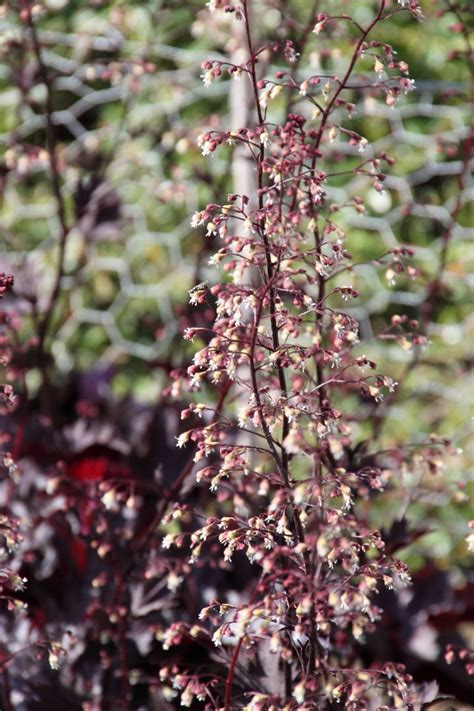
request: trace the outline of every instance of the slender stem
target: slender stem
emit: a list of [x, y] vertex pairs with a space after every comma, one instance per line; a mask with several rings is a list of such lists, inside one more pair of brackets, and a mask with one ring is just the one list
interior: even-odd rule
[[[314, 24], [314, 20], [321, 0], [314, 0], [307, 22], [302, 30], [298, 44], [298, 56], [295, 62], [293, 63], [289, 79], [296, 84], [296, 79], [297, 71], [299, 66], [309, 37]], [[292, 95], [290, 92], [285, 109], [285, 115], [289, 114], [292, 108], [293, 102]]]
[[[323, 113], [317, 135], [315, 139], [314, 150], [312, 160], [311, 172], [313, 175], [316, 168], [317, 153], [330, 115], [337, 100], [342, 91], [347, 87], [347, 83], [353, 71], [361, 49], [367, 37], [377, 23], [381, 20], [386, 4], [386, 0], [381, 0], [377, 14], [367, 28], [362, 31], [353, 53], [347, 69], [342, 80], [338, 81], [338, 86]], [[316, 362], [317, 380], [319, 387], [319, 396], [321, 407], [327, 399], [326, 389], [323, 384], [324, 380], [324, 375], [321, 363]], [[318, 301], [320, 302], [324, 299], [325, 293], [325, 277], [318, 273]], [[314, 234], [316, 247], [316, 256], [321, 256], [322, 241], [320, 233], [316, 225]], [[322, 314], [316, 311], [316, 328], [318, 332], [321, 328]]]
[[[44, 385], [48, 388], [48, 380], [46, 371], [45, 352], [45, 342], [58, 298], [64, 273], [66, 245], [70, 228], [67, 223], [65, 203], [61, 188], [60, 169], [58, 157], [56, 131], [53, 120], [54, 108], [52, 86], [52, 81], [43, 59], [41, 46], [34, 21], [29, 6], [27, 12], [27, 22], [31, 36], [33, 49], [37, 63], [39, 76], [45, 87], [46, 93], [44, 118], [45, 122], [45, 137], [48, 154], [52, 189], [56, 204], [56, 214], [59, 224], [60, 231], [59, 236], [59, 253], [54, 282], [43, 315], [39, 321], [37, 334], [38, 340], [38, 359], [40, 363]], [[47, 408], [50, 409], [50, 402]]]
[[125, 617], [121, 617], [119, 621], [118, 641], [119, 645], [119, 656], [120, 672], [124, 707], [127, 711], [131, 711], [130, 700], [130, 684], [128, 670], [128, 664], [126, 642], [126, 631], [127, 621]]
[[225, 711], [229, 711], [231, 707], [232, 686], [239, 655], [243, 642], [244, 637], [241, 637], [236, 645], [231, 658], [229, 669], [225, 684], [225, 692], [224, 707]]
[[[243, 0], [243, 6], [247, 40], [250, 57], [250, 73], [259, 125], [264, 128], [265, 122], [259, 101], [258, 86], [255, 63], [255, 55], [252, 42], [249, 24], [248, 0]], [[274, 282], [274, 270], [270, 244], [266, 231], [264, 218], [260, 218], [259, 230], [263, 241], [267, 270], [268, 282]], [[273, 350], [277, 351], [280, 345], [279, 340], [278, 327], [276, 319], [275, 296], [275, 290], [273, 284], [269, 288], [270, 318]], [[258, 189], [258, 208], [261, 213], [264, 207], [263, 196], [264, 179], [263, 170], [263, 163], [265, 156], [265, 147], [261, 143], [259, 155], [257, 159]], [[284, 369], [277, 364], [277, 375], [281, 392], [284, 398], [287, 399], [287, 387]], [[288, 461], [288, 454], [283, 446], [281, 461], [285, 485], [289, 486]], [[282, 418], [282, 442], [287, 437], [289, 430], [289, 420], [284, 412]]]
[[3, 698], [4, 710], [7, 711], [13, 711], [13, 707], [11, 699], [11, 688], [8, 669], [7, 669], [6, 665], [2, 665], [3, 694], [2, 693]]
[[[338, 82], [338, 87], [329, 101], [321, 119], [320, 126], [315, 141], [314, 147], [316, 151], [320, 146], [324, 130], [327, 124], [328, 119], [337, 100], [342, 91], [347, 88], [347, 83], [351, 75], [357, 61], [361, 49], [369, 34], [382, 18], [386, 3], [386, 0], [381, 0], [377, 13], [372, 21], [362, 33], [358, 41], [343, 79]], [[313, 171], [317, 157], [315, 152], [313, 159]]]
[[[259, 224], [259, 231], [263, 242], [267, 269], [267, 275], [269, 287], [269, 311], [273, 349], [275, 353], [280, 346], [278, 325], [276, 319], [276, 299], [274, 283], [276, 274], [272, 260], [271, 248], [266, 230], [264, 218], [262, 217]], [[243, 0], [244, 17], [249, 55], [250, 73], [259, 125], [264, 128], [265, 122], [259, 101], [258, 86], [255, 63], [255, 54], [252, 42], [249, 23], [248, 0]], [[254, 395], [259, 410], [263, 428], [269, 447], [273, 450], [273, 439], [265, 419], [262, 415], [262, 409], [253, 356], [261, 307], [259, 305], [259, 312], [254, 324], [253, 345], [251, 352], [251, 364], [250, 368]], [[280, 470], [285, 487], [290, 490], [289, 457], [284, 444], [289, 432], [289, 420], [284, 411], [282, 417], [282, 451], [281, 460], [275, 452], [277, 462], [281, 461]], [[263, 163], [265, 156], [265, 148], [262, 143], [257, 161], [258, 185], [258, 204], [259, 210], [262, 214], [264, 207], [263, 196], [264, 179], [263, 168]], [[300, 543], [304, 543], [305, 537], [301, 522], [294, 504], [290, 502], [289, 509], [291, 521], [295, 535]], [[284, 368], [278, 362], [276, 366], [278, 380], [281, 392], [285, 401], [289, 398]], [[310, 642], [310, 656], [312, 667], [314, 668], [316, 641], [316, 631], [313, 620]], [[311, 575], [311, 559], [308, 551], [304, 555], [306, 574]], [[285, 685], [291, 685], [291, 666], [286, 664]], [[291, 695], [286, 689], [287, 699]]]

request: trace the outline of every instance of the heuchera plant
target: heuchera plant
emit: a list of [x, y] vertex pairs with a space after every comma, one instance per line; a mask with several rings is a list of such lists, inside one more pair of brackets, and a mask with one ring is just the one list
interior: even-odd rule
[[[437, 676], [442, 691], [469, 700], [469, 689], [459, 674], [474, 667], [458, 629], [469, 619], [470, 588], [433, 564], [422, 567], [411, 590], [408, 569], [392, 555], [428, 529], [410, 529], [391, 507], [400, 495], [402, 510], [421, 496], [424, 473], [440, 471], [446, 441], [414, 433], [412, 441], [397, 441], [391, 409], [399, 388], [385, 372], [383, 343], [407, 352], [395, 378], [406, 387], [437, 319], [446, 291], [453, 231], [463, 211], [472, 138], [439, 146], [453, 162], [444, 178], [457, 181], [434, 272], [424, 262], [421, 285], [412, 248], [402, 246], [379, 255], [368, 242], [361, 251], [346, 223], [346, 211], [365, 212], [363, 199], [352, 195], [348, 204], [336, 204], [331, 196], [340, 179], [381, 191], [393, 158], [375, 152], [352, 120], [361, 102], [386, 102], [385, 114], [413, 85], [407, 65], [383, 39], [421, 15], [417, 2], [291, 2], [207, 3], [213, 14], [182, 34], [163, 30], [179, 47], [198, 30], [221, 40], [229, 29], [229, 62], [221, 54], [201, 66], [205, 86], [227, 75], [251, 102], [247, 121], [213, 115], [199, 141], [203, 154], [216, 154], [217, 170], [199, 172], [192, 152], [178, 167], [177, 193], [189, 184], [216, 200], [195, 215], [191, 224], [204, 232], [189, 304], [175, 311], [188, 341], [148, 367], [168, 370], [183, 362], [170, 387], [151, 406], [116, 399], [111, 390], [109, 369], [66, 373], [55, 364], [54, 347], [77, 301], [67, 296], [73, 275], [65, 255], [79, 230], [88, 244], [97, 238], [88, 232], [103, 211], [98, 197], [117, 161], [98, 171], [93, 155], [96, 133], [115, 131], [111, 97], [100, 114], [84, 118], [84, 151], [77, 166], [75, 132], [62, 122], [76, 99], [63, 90], [68, 78], [96, 93], [104, 84], [137, 86], [156, 70], [148, 37], [112, 46], [83, 28], [81, 11], [111, 11], [109, 27], [134, 25], [132, 10], [152, 9], [146, 4], [44, 4], [23, 0], [1, 6], [12, 29], [1, 46], [9, 76], [17, 90], [19, 123], [12, 126], [3, 165], [4, 183], [23, 198], [38, 179], [56, 217], [48, 243], [58, 248], [47, 289], [7, 261], [0, 274], [0, 402], [1, 439], [0, 596], [0, 702], [5, 711], [37, 708], [94, 711], [189, 707], [215, 709], [418, 709], [437, 697], [437, 683], [416, 686], [398, 661], [403, 660], [417, 681]], [[358, 251], [371, 256], [388, 284], [413, 280], [419, 296], [420, 323], [383, 305], [371, 325], [380, 344], [365, 340], [358, 330]], [[199, 110], [158, 125], [124, 126], [124, 139], [138, 164], [156, 145], [178, 139], [176, 153], [166, 152], [165, 168], [186, 151]], [[436, 4], [440, 20], [447, 11], [460, 47], [449, 59], [470, 54], [465, 3]], [[219, 170], [231, 163], [236, 180], [228, 197], [220, 199]], [[169, 46], [159, 38], [158, 71], [167, 76]], [[21, 130], [32, 109], [44, 127], [24, 136]], [[214, 244], [210, 265], [221, 270], [215, 278], [201, 272], [201, 261]], [[393, 525], [377, 532], [371, 522], [388, 509]], [[12, 243], [17, 254], [28, 248], [19, 221]], [[112, 211], [117, 241], [124, 242], [118, 199]], [[62, 61], [78, 37], [86, 39], [73, 63]], [[136, 155], [133, 140], [148, 130], [151, 143]], [[438, 190], [437, 171], [420, 186]], [[95, 266], [95, 250], [76, 267]], [[169, 3], [160, 3], [156, 24], [167, 14]], [[58, 32], [71, 21], [78, 33]], [[130, 183], [116, 171], [126, 196]], [[418, 413], [429, 399], [415, 396]], [[183, 390], [187, 403], [178, 428]], [[159, 94], [145, 84], [151, 102]], [[414, 489], [401, 491], [411, 475]], [[431, 502], [437, 485], [425, 491]]]
[[[14, 558], [14, 553], [23, 539], [19, 522], [14, 516], [3, 513], [0, 517], [0, 599], [8, 612], [12, 625], [26, 613], [27, 606], [19, 597], [25, 586], [26, 580], [18, 571], [19, 566]], [[18, 400], [11, 383], [17, 376], [12, 362], [15, 349], [15, 317], [7, 310], [0, 307], [0, 417], [7, 417], [17, 408]], [[6, 477], [9, 498], [13, 497], [16, 474], [16, 464], [11, 451], [13, 442], [9, 432], [3, 429], [0, 436], [0, 472]], [[0, 671], [4, 688], [10, 687], [8, 666], [14, 655], [1, 644], [0, 655]], [[0, 301], [14, 289], [14, 276], [0, 271]], [[38, 655], [44, 655], [48, 650], [51, 660], [55, 649], [44, 639], [37, 642]], [[9, 703], [7, 709], [13, 708]]]
[[[15, 592], [24, 588], [24, 579], [8, 566], [9, 555], [21, 539], [18, 522], [11, 517], [1, 515], [0, 523], [0, 598], [8, 602], [8, 609], [14, 611], [22, 608], [22, 603], [16, 599]], [[0, 365], [2, 376], [8, 382], [0, 382], [0, 415], [10, 414], [16, 407], [17, 401], [8, 373], [11, 363], [13, 349], [11, 315], [5, 310], [0, 308]], [[15, 474], [15, 463], [9, 450], [10, 440], [8, 434], [2, 433], [0, 441], [0, 451], [1, 455], [0, 466], [11, 476]], [[13, 289], [14, 283], [14, 276], [0, 271], [0, 301], [4, 295]]]
[[[159, 676], [170, 697], [178, 690], [185, 707], [196, 698], [207, 702], [207, 708], [262, 710], [316, 709], [417, 708], [426, 700], [400, 665], [387, 663], [365, 669], [358, 644], [374, 629], [381, 612], [372, 599], [380, 587], [400, 588], [411, 584], [406, 565], [388, 553], [381, 533], [367, 525], [364, 502], [371, 502], [414, 457], [431, 467], [446, 443], [434, 437], [427, 443], [381, 451], [376, 437], [363, 441], [357, 421], [368, 418], [376, 435], [380, 429], [379, 403], [398, 387], [361, 348], [357, 319], [344, 310], [344, 302], [359, 297], [352, 285], [351, 237], [337, 221], [343, 210], [365, 211], [361, 198], [342, 206], [329, 200], [325, 187], [338, 170], [331, 145], [336, 137], [347, 141], [361, 153], [355, 173], [369, 176], [376, 190], [383, 190], [384, 166], [393, 164], [389, 155], [373, 155], [365, 137], [349, 128], [356, 94], [378, 95], [390, 106], [413, 87], [408, 68], [389, 45], [376, 40], [378, 27], [403, 11], [420, 20], [421, 10], [417, 1], [374, 3], [372, 18], [362, 25], [349, 15], [312, 14], [304, 42], [317, 44], [331, 58], [331, 37], [339, 40], [346, 25], [356, 30], [344, 73], [332, 73], [330, 60], [307, 75], [299, 60], [303, 49], [286, 40], [255, 41], [259, 23], [252, 20], [250, 0], [231, 5], [215, 0], [208, 4], [211, 11], [230, 13], [243, 27], [247, 57], [240, 65], [220, 58], [204, 62], [202, 78], [206, 86], [225, 73], [252, 85], [254, 122], [237, 130], [208, 130], [198, 140], [205, 156], [225, 145], [244, 146], [255, 170], [256, 195], [230, 194], [222, 204], [211, 203], [193, 217], [192, 226], [202, 226], [219, 244], [209, 263], [220, 266], [223, 279], [216, 284], [200, 283], [190, 291], [191, 304], [215, 303], [215, 321], [211, 328], [189, 328], [184, 337], [201, 344], [185, 377], [176, 379], [174, 393], [181, 385], [193, 394], [181, 418], [198, 416], [202, 421], [179, 436], [178, 447], [194, 443], [197, 478], [217, 496], [216, 508], [199, 529], [168, 533], [163, 541], [164, 548], [190, 548], [190, 563], [199, 567], [216, 548], [229, 565], [242, 552], [259, 572], [246, 601], [215, 600], [201, 611], [199, 626], [176, 622], [161, 634], [166, 649], [190, 636], [203, 641], [212, 637], [218, 671], [164, 667]], [[396, 340], [402, 348], [417, 351], [427, 340], [420, 324], [397, 314], [378, 337]], [[377, 261], [390, 283], [400, 273], [416, 278], [412, 249], [401, 247], [380, 255]], [[211, 391], [217, 392], [218, 405], [212, 405]]]
[[[22, 603], [16, 599], [15, 592], [22, 589], [25, 581], [13, 570], [8, 567], [9, 554], [21, 539], [18, 522], [14, 519], [3, 514], [0, 518], [0, 598], [7, 602], [9, 610], [14, 611], [22, 608]], [[17, 401], [13, 388], [9, 381], [8, 372], [12, 356], [11, 319], [9, 313], [5, 310], [0, 308], [0, 366], [3, 380], [5, 374], [7, 382], [0, 382], [0, 415], [8, 414], [15, 409]], [[3, 432], [0, 440], [1, 468], [11, 475], [15, 472], [15, 464], [8, 447], [10, 443], [8, 436]], [[0, 272], [0, 300], [2, 300], [5, 294], [13, 289], [14, 281], [13, 275]]]

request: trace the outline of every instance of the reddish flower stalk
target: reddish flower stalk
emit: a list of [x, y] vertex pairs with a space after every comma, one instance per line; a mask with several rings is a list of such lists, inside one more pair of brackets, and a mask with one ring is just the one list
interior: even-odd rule
[[[380, 533], [369, 529], [356, 504], [362, 492], [383, 490], [402, 461], [409, 466], [409, 458], [378, 453], [374, 440], [370, 457], [356, 465], [348, 455], [359, 446], [351, 431], [351, 417], [336, 407], [352, 391], [377, 403], [396, 386], [392, 379], [377, 372], [376, 362], [352, 353], [358, 342], [358, 323], [338, 302], [359, 296], [352, 286], [341, 283], [341, 274], [352, 269], [343, 231], [333, 219], [343, 208], [329, 201], [325, 188], [333, 170], [330, 145], [337, 134], [364, 153], [368, 141], [344, 124], [341, 113], [353, 111], [352, 91], [367, 87], [385, 95], [388, 106], [411, 87], [406, 62], [395, 60], [392, 47], [368, 38], [379, 25], [405, 9], [416, 17], [421, 14], [417, 2], [389, 6], [382, 0], [365, 28], [354, 22], [358, 36], [341, 79], [330, 70], [296, 81], [296, 72], [276, 71], [275, 78], [259, 77], [257, 70], [264, 55], [295, 62], [295, 51], [290, 41], [253, 44], [249, 0], [236, 4], [211, 3], [211, 9], [232, 13], [244, 26], [248, 60], [239, 65], [217, 59], [202, 64], [206, 86], [225, 71], [251, 83], [256, 123], [234, 131], [212, 130], [199, 137], [203, 154], [211, 153], [224, 143], [245, 145], [255, 169], [257, 196], [230, 194], [225, 204], [212, 203], [193, 217], [193, 226], [206, 224], [208, 235], [218, 235], [224, 244], [210, 263], [223, 265], [234, 281], [211, 286], [203, 282], [190, 291], [192, 304], [216, 298], [216, 318], [211, 331], [192, 327], [186, 334], [187, 339], [204, 336], [209, 339], [197, 353], [188, 371], [190, 391], [231, 379], [240, 393], [238, 411], [228, 402], [220, 416], [204, 419], [213, 408], [207, 403], [195, 404], [205, 422], [180, 436], [178, 445], [195, 442], [198, 481], [209, 482], [211, 491], [217, 491], [223, 515], [210, 517], [200, 530], [167, 537], [166, 546], [191, 540], [191, 563], [198, 565], [206, 546], [217, 540], [224, 548], [224, 560], [229, 563], [238, 550], [262, 570], [258, 585], [249, 602], [210, 604], [200, 616], [214, 624], [212, 639], [229, 668], [222, 693], [225, 710], [245, 702], [248, 710], [329, 708], [342, 700], [346, 709], [360, 709], [371, 698], [382, 704], [387, 696], [407, 705], [417, 702], [417, 691], [401, 668], [391, 666], [360, 671], [352, 638], [359, 639], [372, 630], [380, 612], [372, 601], [372, 592], [382, 585], [390, 587], [409, 583], [406, 565], [386, 554]], [[249, 683], [249, 665], [271, 653], [281, 658], [281, 677], [259, 686]], [[210, 686], [189, 672], [174, 678], [185, 706], [194, 698], [211, 698]], [[423, 343], [415, 325], [400, 315], [382, 335], [383, 339]], [[409, 270], [410, 249], [401, 248], [380, 256], [379, 262], [390, 274]], [[382, 161], [392, 162], [383, 155], [370, 157], [354, 170], [370, 177], [376, 190], [383, 189]], [[314, 20], [316, 35], [351, 22], [351, 17], [319, 14]], [[283, 92], [293, 95], [298, 88], [300, 113], [278, 114], [278, 96]], [[359, 59], [374, 55], [376, 78], [367, 84], [367, 74], [359, 74]], [[174, 624], [165, 637], [167, 646], [182, 639], [186, 626]], [[249, 285], [242, 278], [249, 263], [258, 271], [257, 284]], [[209, 628], [194, 626], [193, 635], [210, 635]], [[417, 456], [429, 456], [427, 447], [419, 446]], [[243, 502], [238, 511], [231, 506], [236, 496]], [[214, 693], [220, 682], [217, 677], [209, 679]], [[363, 212], [360, 199], [353, 199], [352, 207]]]

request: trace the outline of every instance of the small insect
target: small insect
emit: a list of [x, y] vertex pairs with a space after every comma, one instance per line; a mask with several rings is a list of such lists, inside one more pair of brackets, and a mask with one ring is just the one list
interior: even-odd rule
[[194, 305], [199, 304], [197, 303], [202, 303], [204, 296], [208, 288], [208, 281], [203, 281], [193, 287], [188, 291], [190, 298], [190, 303]]

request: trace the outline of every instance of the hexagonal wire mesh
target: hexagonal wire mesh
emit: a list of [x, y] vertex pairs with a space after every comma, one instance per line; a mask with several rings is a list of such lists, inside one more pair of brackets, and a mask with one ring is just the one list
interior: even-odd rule
[[[208, 53], [197, 44], [182, 48], [181, 32], [165, 15], [156, 40], [151, 31], [153, 12], [145, 7], [125, 11], [118, 6], [106, 17], [84, 8], [70, 19], [68, 31], [58, 30], [54, 18], [40, 30], [44, 63], [53, 77], [54, 112], [51, 119], [57, 131], [66, 205], [74, 219], [67, 243], [59, 306], [55, 314], [51, 351], [60, 370], [98, 366], [140, 364], [147, 392], [153, 375], [146, 365], [168, 353], [179, 329], [175, 311], [197, 273], [198, 237], [190, 237], [189, 217], [209, 196], [208, 178], [196, 152], [189, 168], [174, 159], [194, 150], [191, 139], [209, 113], [209, 106], [224, 106], [228, 84], [220, 82], [205, 90], [197, 79], [199, 63]], [[383, 193], [376, 192], [364, 176], [353, 176], [327, 188], [332, 198], [342, 203], [355, 194], [362, 194], [369, 209], [365, 215], [348, 212], [344, 219], [350, 231], [350, 247], [355, 254], [389, 248], [408, 242], [417, 244], [417, 257], [428, 275], [436, 274], [446, 230], [451, 234], [445, 282], [454, 285], [458, 306], [433, 325], [431, 336], [436, 339], [435, 367], [457, 352], [461, 361], [467, 358], [465, 337], [474, 327], [469, 310], [469, 276], [465, 262], [469, 229], [469, 206], [474, 196], [469, 166], [456, 149], [469, 134], [470, 106], [463, 101], [443, 97], [444, 86], [426, 83], [392, 108], [368, 98], [358, 104], [358, 118], [370, 135], [372, 152], [394, 152], [397, 162], [386, 179]], [[2, 67], [0, 100], [5, 113], [0, 143], [6, 150], [7, 173], [1, 227], [6, 243], [0, 254], [3, 268], [16, 272], [18, 293], [25, 297], [24, 312], [41, 313], [47, 305], [57, 264], [58, 215], [45, 172], [45, 157], [38, 149], [46, 121], [42, 108], [44, 84], [31, 89], [32, 99], [26, 102], [18, 81], [11, 83], [15, 59], [7, 56]], [[427, 296], [423, 288], [389, 287], [369, 260], [354, 276], [363, 296], [353, 313], [359, 318], [364, 339], [373, 336], [373, 318], [394, 308], [416, 312]], [[429, 399], [441, 395], [443, 402], [460, 409], [458, 440], [466, 435], [465, 391], [428, 364], [413, 390]], [[23, 31], [8, 17], [3, 20], [8, 37], [20, 36]], [[229, 164], [215, 155], [213, 173], [224, 177]], [[342, 159], [357, 150], [338, 140], [334, 145]], [[425, 428], [444, 416], [436, 407], [425, 419]], [[29, 62], [17, 59], [24, 85], [28, 80]], [[159, 71], [147, 71], [146, 62], [151, 58]], [[200, 265], [201, 277], [216, 278]], [[395, 361], [408, 358], [393, 351]]]

